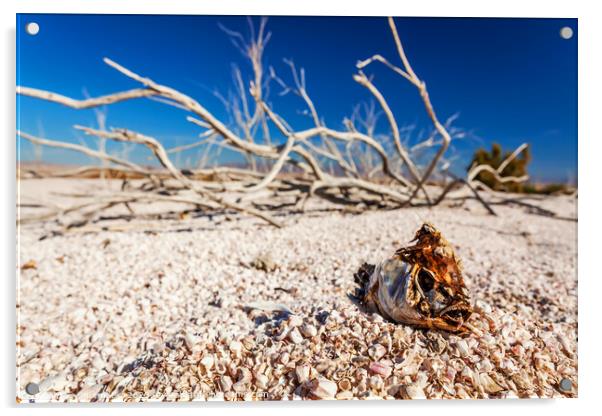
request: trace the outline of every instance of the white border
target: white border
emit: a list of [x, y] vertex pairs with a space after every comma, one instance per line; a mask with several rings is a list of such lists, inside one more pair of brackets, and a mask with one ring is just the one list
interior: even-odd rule
[[[532, 17], [579, 17], [579, 225], [579, 365], [579, 400], [447, 402], [425, 403], [343, 403], [337, 402], [302, 404], [271, 403], [260, 405], [222, 405], [210, 404], [203, 407], [183, 405], [178, 409], [190, 412], [229, 412], [234, 409], [260, 415], [271, 411], [304, 414], [318, 410], [332, 411], [338, 407], [341, 411], [409, 413], [422, 412], [477, 414], [481, 416], [484, 411], [492, 415], [525, 411], [555, 414], [575, 414], [593, 409], [600, 394], [601, 354], [600, 313], [596, 308], [600, 303], [602, 277], [597, 266], [596, 251], [599, 246], [600, 216], [600, 200], [595, 194], [602, 180], [598, 169], [602, 152], [598, 123], [600, 116], [600, 76], [602, 69], [599, 44], [602, 39], [602, 23], [593, 2], [561, 1], [529, 2], [525, 0], [509, 0], [496, 2], [471, 0], [396, 2], [392, 0], [374, 0], [354, 2], [350, 0], [299, 0], [295, 2], [272, 0], [234, 0], [208, 1], [175, 0], [151, 2], [134, 0], [53, 0], [4, 0], [0, 3], [3, 34], [1, 68], [2, 91], [0, 124], [3, 132], [2, 169], [4, 197], [1, 204], [3, 225], [2, 256], [4, 291], [2, 385], [1, 393], [5, 406], [14, 406], [14, 327], [15, 253], [14, 221], [15, 181], [14, 132], [15, 124], [14, 75], [15, 12], [42, 13], [210, 14], [335, 15], [461, 16]], [[120, 413], [144, 412], [154, 414], [163, 413], [168, 406], [156, 405], [152, 407], [130, 406], [111, 409]], [[54, 406], [37, 409], [47, 414], [61, 414], [67, 411], [81, 412], [74, 404], [70, 409]], [[106, 407], [85, 406], [87, 411], [106, 412]], [[33, 409], [28, 405], [24, 410], [28, 413]]]
[[396, 2], [381, 0], [366, 2], [307, 0], [294, 2], [277, 0], [242, 0], [196, 1], [177, 0], [165, 2], [151, 2], [139, 0], [122, 1], [118, 0], [62, 0], [49, 2], [42, 0], [20, 0], [16, 9], [20, 12], [43, 13], [100, 13], [133, 14], [230, 14], [238, 15], [257, 14], [282, 15], [314, 15], [385, 16], [391, 14], [401, 16], [487, 16], [510, 17], [577, 17], [584, 8], [575, 3], [553, 0], [545, 2], [545, 6], [522, 0], [509, 0], [502, 2], [483, 2], [471, 0], [457, 0], [453, 1], [435, 0], [416, 2]]

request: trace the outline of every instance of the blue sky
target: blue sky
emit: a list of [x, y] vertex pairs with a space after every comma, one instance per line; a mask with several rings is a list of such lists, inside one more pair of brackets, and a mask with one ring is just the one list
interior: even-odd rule
[[[558, 19], [396, 18], [399, 34], [415, 71], [426, 83], [440, 120], [459, 113], [454, 125], [471, 132], [471, 138], [455, 142], [459, 170], [464, 169], [474, 149], [496, 141], [512, 149], [524, 142], [530, 143], [533, 159], [530, 171], [535, 180], [575, 180], [577, 169], [577, 19]], [[248, 65], [217, 24], [248, 34], [247, 18], [240, 16], [35, 15], [23, 14], [17, 17], [17, 84], [25, 86], [46, 89], [76, 98], [105, 94], [139, 86], [102, 62], [102, 57], [108, 57], [141, 74], [192, 95], [219, 118], [226, 118], [225, 110], [212, 91], [217, 90], [225, 94], [232, 88], [231, 64], [237, 63], [246, 74], [250, 74]], [[333, 128], [342, 128], [342, 119], [352, 113], [354, 105], [372, 100], [370, 94], [352, 79], [357, 61], [378, 53], [397, 62], [395, 47], [385, 18], [343, 17], [270, 17], [267, 28], [272, 35], [263, 59], [285, 80], [290, 81], [290, 74], [282, 59], [289, 58], [306, 71], [307, 89], [326, 124]], [[129, 128], [156, 137], [169, 147], [196, 141], [199, 130], [185, 120], [185, 112], [148, 100], [136, 100], [109, 106], [107, 122], [108, 126]], [[18, 97], [18, 128], [30, 133], [79, 143], [84, 138], [73, 131], [72, 124], [95, 125], [93, 110], [75, 110], [27, 97]], [[430, 127], [416, 89], [383, 67], [375, 66], [366, 71], [385, 95], [400, 125], [417, 125], [417, 130]], [[293, 96], [277, 97], [278, 88], [274, 85], [270, 104], [296, 129], [308, 128], [312, 121], [298, 112], [304, 108], [302, 102]], [[85, 159], [75, 154], [44, 148], [43, 160], [61, 163], [85, 163]], [[32, 146], [24, 141], [21, 145], [21, 160], [32, 160], [35, 156]], [[25, 34], [25, 25], [32, 20], [40, 25], [39, 35], [32, 36]], [[567, 40], [560, 37], [560, 28], [572, 27], [575, 36]], [[378, 128], [385, 134], [388, 127], [383, 117]], [[141, 152], [133, 157], [142, 160], [146, 157]], [[196, 152], [181, 157], [194, 157]]]

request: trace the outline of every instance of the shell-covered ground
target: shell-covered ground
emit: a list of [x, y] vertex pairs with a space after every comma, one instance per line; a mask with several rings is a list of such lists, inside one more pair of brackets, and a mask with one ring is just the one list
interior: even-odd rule
[[[216, 219], [190, 218], [156, 223], [152, 230], [133, 229], [120, 232], [68, 233], [39, 240], [44, 227], [27, 225], [20, 232], [17, 310], [17, 401], [274, 400], [302, 399], [572, 397], [577, 396], [577, 222], [544, 216], [523, 206], [496, 206], [499, 216], [490, 216], [478, 205], [468, 202], [462, 207], [428, 209], [414, 208], [357, 215], [318, 210], [286, 219], [286, 227], [279, 229], [248, 219], [233, 219], [216, 224]], [[354, 273], [363, 262], [375, 263], [408, 242], [423, 221], [430, 221], [442, 231], [463, 261], [466, 282], [478, 311], [470, 320], [476, 331], [465, 337], [434, 330], [423, 330], [388, 322], [354, 304], [348, 295], [354, 291]], [[576, 215], [576, 198], [552, 197], [539, 203], [569, 218]]]

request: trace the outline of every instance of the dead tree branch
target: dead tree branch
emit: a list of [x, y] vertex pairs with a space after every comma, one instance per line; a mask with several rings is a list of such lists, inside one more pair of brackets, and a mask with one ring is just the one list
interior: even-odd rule
[[[393, 18], [389, 16], [388, 21], [397, 48], [398, 54], [402, 62], [404, 70], [391, 64], [379, 55], [376, 55], [371, 58], [357, 63], [360, 70], [374, 61], [378, 61], [386, 65], [411, 83], [417, 88], [422, 99], [427, 113], [435, 128], [442, 138], [442, 143], [437, 153], [433, 158], [420, 179], [419, 178], [416, 188], [410, 197], [407, 202], [409, 204], [420, 189], [421, 191], [435, 169], [439, 161], [451, 143], [451, 137], [444, 126], [439, 121], [433, 107], [426, 87], [426, 83], [419, 78], [414, 71], [406, 55], [402, 44]], [[367, 77], [362, 77], [367, 81]]]
[[[475, 189], [485, 186], [476, 179], [481, 172], [490, 172], [501, 182], [527, 180], [503, 175], [509, 163], [526, 148], [526, 143], [517, 149], [496, 169], [485, 165], [473, 166], [465, 179], [454, 178], [433, 201], [426, 189], [428, 180], [447, 172], [451, 159], [445, 156], [454, 135], [448, 123], [440, 123], [430, 99], [426, 84], [414, 71], [406, 55], [393, 19], [389, 17], [388, 22], [401, 64], [396, 65], [378, 54], [359, 62], [353, 79], [367, 90], [377, 102], [362, 121], [354, 114], [345, 120], [343, 130], [331, 129], [320, 116], [319, 107], [309, 94], [305, 71], [296, 67], [292, 61], [284, 61], [290, 68], [293, 85], [288, 87], [271, 66], [267, 72], [262, 59], [271, 35], [266, 29], [266, 20], [262, 18], [257, 31], [250, 20], [250, 39], [246, 39], [241, 33], [221, 27], [251, 65], [251, 73], [246, 77], [237, 66], [233, 71], [234, 93], [218, 95], [229, 112], [227, 121], [221, 120], [211, 111], [191, 96], [139, 74], [107, 58], [103, 61], [118, 72], [140, 84], [140, 88], [84, 99], [76, 99], [52, 92], [21, 86], [17, 87], [17, 94], [40, 99], [77, 109], [92, 109], [133, 99], [147, 98], [188, 112], [186, 119], [200, 128], [199, 141], [166, 149], [156, 138], [125, 129], [110, 129], [75, 126], [86, 134], [127, 144], [121, 157], [108, 154], [103, 146], [97, 150], [65, 141], [49, 140], [18, 131], [17, 135], [37, 145], [50, 146], [78, 152], [105, 162], [100, 170], [87, 166], [75, 169], [38, 175], [60, 177], [97, 174], [111, 178], [118, 176], [124, 180], [121, 191], [70, 207], [52, 208], [43, 218], [90, 210], [86, 215], [92, 216], [99, 211], [115, 205], [143, 201], [167, 201], [189, 203], [208, 209], [232, 210], [259, 218], [276, 226], [282, 225], [271, 214], [275, 207], [304, 204], [312, 195], [327, 196], [347, 205], [399, 207], [414, 203], [437, 205], [457, 186], [466, 186], [491, 214], [496, 214]], [[395, 115], [384, 95], [363, 71], [377, 61], [412, 84], [418, 91], [432, 126], [432, 134], [424, 141], [412, 147], [404, 140]], [[269, 99], [270, 82], [275, 82], [284, 88], [284, 94], [291, 91], [300, 97], [314, 126], [305, 130], [293, 128]], [[128, 160], [127, 154], [137, 144], [150, 149], [161, 168], [147, 168]], [[226, 166], [215, 166], [212, 170], [199, 168], [224, 162], [219, 156], [224, 148], [241, 154], [249, 168], [242, 169]], [[197, 148], [196, 164], [185, 163], [190, 169], [180, 170], [169, 156]], [[376, 134], [376, 104], [388, 123], [387, 134]], [[419, 162], [413, 150], [433, 149], [425, 163]]]
[[161, 164], [169, 171], [171, 175], [183, 185], [201, 196], [228, 208], [255, 216], [264, 220], [280, 228], [281, 224], [269, 215], [250, 207], [246, 207], [226, 200], [203, 188], [196, 182], [192, 181], [173, 165], [162, 145], [154, 138], [126, 130], [116, 130], [109, 132], [96, 130], [81, 126], [75, 126], [75, 128], [83, 131], [88, 134], [99, 136], [118, 141], [132, 142], [145, 145], [153, 152]]

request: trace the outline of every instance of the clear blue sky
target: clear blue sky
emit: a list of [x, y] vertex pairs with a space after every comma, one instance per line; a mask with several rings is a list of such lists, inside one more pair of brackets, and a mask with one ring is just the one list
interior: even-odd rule
[[[456, 142], [456, 150], [463, 159], [458, 165], [463, 169], [475, 148], [497, 141], [507, 148], [513, 148], [525, 141], [530, 142], [533, 158], [531, 173], [535, 180], [575, 180], [577, 168], [577, 19], [557, 19], [395, 18], [399, 33], [415, 72], [427, 82], [433, 104], [442, 120], [456, 113], [460, 115], [455, 125], [472, 132], [475, 139]], [[77, 98], [110, 93], [139, 86], [103, 63], [101, 58], [108, 57], [141, 74], [185, 92], [201, 102], [218, 117], [225, 117], [223, 106], [211, 91], [218, 89], [225, 94], [232, 87], [231, 66], [234, 61], [248, 71], [247, 65], [217, 23], [247, 34], [247, 19], [235, 16], [38, 15], [17, 16], [17, 84], [46, 89]], [[307, 73], [307, 87], [320, 113], [330, 127], [341, 128], [343, 119], [357, 103], [370, 101], [370, 94], [352, 80], [357, 61], [378, 53], [395, 61], [397, 56], [386, 18], [340, 17], [271, 17], [267, 26], [272, 35], [264, 59], [284, 78], [290, 76], [281, 58], [291, 58]], [[108, 125], [133, 129], [156, 137], [168, 146], [195, 142], [199, 130], [185, 120], [185, 112], [148, 100], [136, 100], [113, 105], [108, 108]], [[76, 110], [26, 97], [18, 97], [18, 128], [31, 133], [76, 142], [80, 140], [71, 128], [73, 124], [94, 125], [94, 111]], [[365, 71], [375, 75], [374, 82], [386, 96], [401, 125], [412, 124], [429, 127], [422, 104], [414, 88], [382, 67], [376, 66]], [[296, 128], [308, 128], [311, 121], [297, 112], [304, 107], [299, 100], [289, 96], [278, 98], [275, 86], [270, 104]], [[50, 162], [80, 163], [82, 158], [44, 148], [43, 158]], [[41, 25], [39, 35], [32, 36], [25, 34], [25, 25], [31, 20]], [[31, 160], [35, 156], [30, 145], [22, 143], [21, 160]], [[567, 40], [560, 37], [560, 28], [572, 27], [575, 36]], [[383, 118], [379, 128], [386, 133], [387, 127]]]

